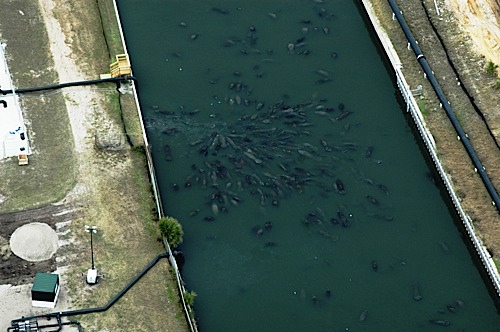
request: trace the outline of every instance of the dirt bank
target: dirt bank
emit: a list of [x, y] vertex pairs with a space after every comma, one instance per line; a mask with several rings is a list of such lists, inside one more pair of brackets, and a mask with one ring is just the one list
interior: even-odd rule
[[485, 56], [487, 60], [490, 60], [497, 64], [500, 64], [500, 0], [446, 0], [446, 6], [452, 10], [458, 21], [459, 25], [463, 32], [470, 36], [479, 53]]
[[[486, 168], [488, 174], [496, 188], [500, 188], [500, 154], [497, 145], [500, 131], [500, 101], [498, 97], [498, 90], [493, 87], [496, 78], [487, 73], [485, 69], [487, 62], [469, 35], [465, 31], [445, 1], [421, 0], [396, 0], [412, 32], [436, 76], [461, 125], [468, 136], [473, 147]], [[491, 203], [491, 199], [465, 151], [445, 113], [440, 106], [438, 99], [428, 81], [424, 78], [422, 69], [416, 60], [414, 53], [407, 48], [407, 40], [397, 22], [392, 19], [392, 11], [387, 1], [370, 1], [382, 26], [391, 40], [403, 65], [402, 69], [410, 87], [423, 86], [422, 95], [418, 97], [418, 103], [425, 120], [436, 142], [438, 155], [466, 212], [471, 219], [477, 233], [494, 257], [500, 255], [500, 216], [497, 209]], [[457, 76], [453, 68], [457, 69], [463, 85], [457, 85]], [[473, 102], [468, 98], [463, 88], [472, 96]], [[486, 123], [475, 108], [484, 115]], [[431, 23], [436, 27], [438, 34], [434, 32]], [[443, 40], [444, 48], [439, 40]]]

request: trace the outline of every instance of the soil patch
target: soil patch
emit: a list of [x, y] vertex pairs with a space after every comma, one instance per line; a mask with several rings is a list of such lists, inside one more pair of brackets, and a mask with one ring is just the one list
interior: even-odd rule
[[52, 230], [56, 230], [56, 224], [66, 222], [76, 216], [77, 211], [64, 203], [59, 205], [49, 205], [39, 208], [16, 212], [0, 214], [0, 252], [2, 256], [0, 260], [0, 284], [8, 284], [17, 285], [32, 281], [36, 272], [41, 272], [54, 271], [56, 268], [56, 261], [55, 257], [50, 257], [46, 260], [34, 262], [29, 262], [13, 254], [7, 239], [10, 239], [15, 230], [33, 222], [46, 225]]

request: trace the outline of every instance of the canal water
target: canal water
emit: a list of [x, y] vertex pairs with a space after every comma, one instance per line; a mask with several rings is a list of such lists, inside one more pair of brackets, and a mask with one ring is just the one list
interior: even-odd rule
[[196, 291], [195, 309], [200, 331], [434, 331], [447, 326], [454, 331], [499, 331], [500, 321], [492, 299], [455, 225], [454, 218], [434, 181], [393, 82], [359, 9], [353, 1], [269, 0], [211, 1], [119, 0], [119, 8], [135, 76], [139, 79], [139, 94], [166, 213], [181, 220], [185, 233], [181, 249], [186, 257], [182, 272], [188, 289]]

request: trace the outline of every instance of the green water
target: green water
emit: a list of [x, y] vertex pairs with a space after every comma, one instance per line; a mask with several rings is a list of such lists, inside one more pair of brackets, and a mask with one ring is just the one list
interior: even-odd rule
[[[453, 217], [432, 178], [395, 87], [355, 4], [351, 1], [201, 1], [119, 0], [119, 8], [135, 76], [139, 79], [139, 93], [166, 213], [180, 219], [185, 230], [184, 243], [180, 248], [187, 259], [182, 271], [188, 289], [196, 291], [195, 311], [201, 331], [429, 331], [445, 329], [429, 320], [449, 321], [448, 330], [499, 331], [500, 317], [454, 223]], [[344, 194], [333, 184], [340, 179], [345, 187]]]

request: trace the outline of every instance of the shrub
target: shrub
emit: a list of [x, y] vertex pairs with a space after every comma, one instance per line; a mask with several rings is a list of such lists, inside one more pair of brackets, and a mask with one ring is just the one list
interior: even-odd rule
[[184, 299], [186, 304], [191, 307], [194, 305], [194, 301], [197, 295], [196, 292], [192, 291], [188, 292], [189, 291], [184, 291], [183, 294]]
[[175, 246], [183, 242], [183, 231], [182, 226], [176, 218], [170, 217], [166, 217], [159, 220], [159, 228], [162, 236], [166, 237], [168, 242], [171, 246]]
[[497, 75], [496, 71], [499, 66], [490, 60], [487, 64], [485, 69], [487, 73], [493, 76], [497, 76]]
[[500, 78], [495, 79], [497, 80], [492, 84], [492, 87], [496, 89], [500, 89]]

